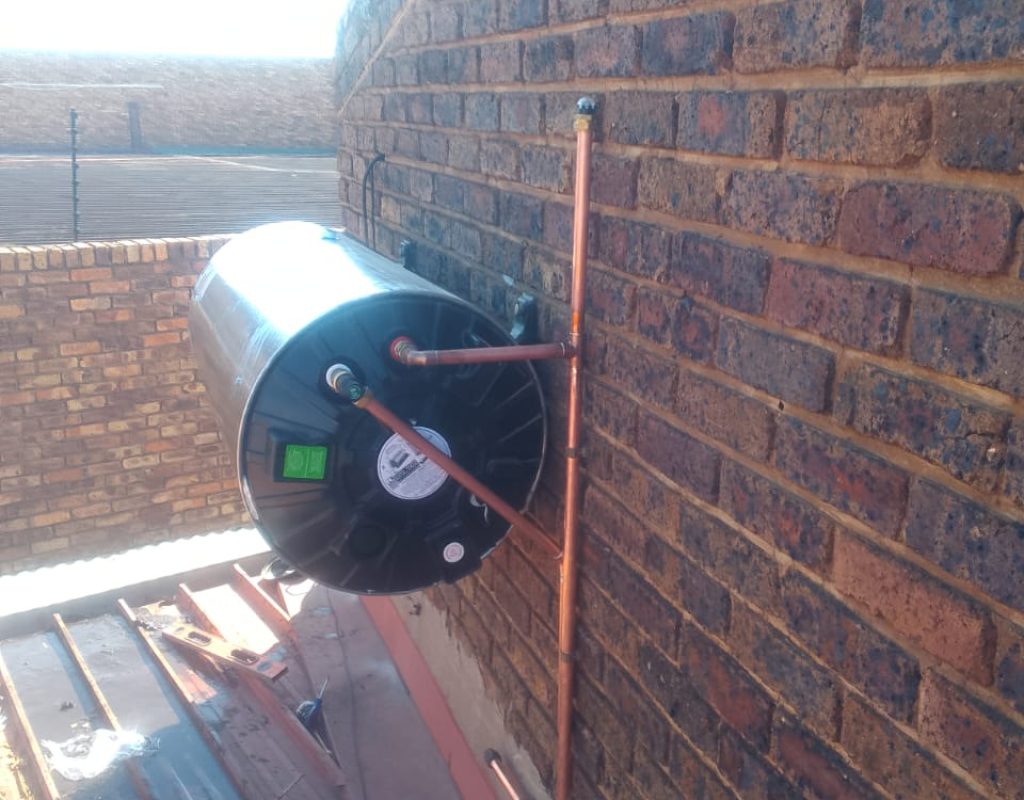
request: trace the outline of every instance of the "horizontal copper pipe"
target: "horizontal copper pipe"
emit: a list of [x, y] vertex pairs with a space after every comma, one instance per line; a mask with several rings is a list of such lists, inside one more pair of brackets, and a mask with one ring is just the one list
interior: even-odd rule
[[470, 473], [420, 435], [415, 429], [377, 400], [366, 388], [360, 398], [352, 400], [355, 406], [367, 412], [387, 428], [396, 433], [448, 474], [454, 480], [513, 526], [527, 534], [555, 557], [561, 556], [561, 550], [554, 541], [519, 512], [479, 481]]
[[400, 337], [391, 342], [390, 351], [393, 359], [407, 366], [455, 365], [493, 363], [570, 358], [575, 352], [573, 347], [566, 342], [526, 345], [440, 350], [419, 350], [410, 338]]

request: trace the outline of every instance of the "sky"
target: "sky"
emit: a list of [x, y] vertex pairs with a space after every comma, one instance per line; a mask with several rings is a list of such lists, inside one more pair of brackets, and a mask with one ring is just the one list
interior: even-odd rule
[[71, 52], [127, 53], [253, 57], [331, 57], [334, 52], [337, 22], [348, 0], [175, 0], [160, 2], [140, 0], [0, 0], [3, 12], [0, 22], [0, 50], [20, 49]]

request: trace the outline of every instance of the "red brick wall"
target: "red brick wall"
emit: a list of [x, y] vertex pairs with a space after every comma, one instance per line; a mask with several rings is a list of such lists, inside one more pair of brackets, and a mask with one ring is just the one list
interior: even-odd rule
[[[1024, 29], [1018, 0], [953, 5], [911, 0], [668, 3], [664, 0], [414, 0], [358, 6], [341, 35], [340, 197], [348, 227], [358, 230], [363, 167], [381, 151], [378, 236], [382, 249], [394, 254], [402, 237], [419, 242], [419, 271], [503, 316], [520, 290], [542, 295], [545, 336], [563, 331], [570, 246], [574, 102], [583, 93], [596, 96], [600, 107], [594, 165], [585, 458], [586, 481], [576, 742], [577, 798], [747, 797], [1024, 797], [1024, 285], [1021, 280], [1021, 203], [1024, 198]], [[508, 723], [550, 781], [554, 738], [556, 568], [513, 536], [473, 579], [431, 594], [507, 706]], [[554, 532], [561, 485], [563, 375], [547, 367], [555, 435], [536, 511]]]
[[234, 476], [233, 457], [223, 445], [190, 354], [186, 328], [191, 286], [211, 254], [227, 237], [206, 237], [0, 249], [0, 574], [56, 561], [102, 554], [161, 539], [234, 527], [246, 522]]
[[2, 52], [0, 61], [0, 152], [67, 152], [69, 147], [69, 108], [78, 110], [79, 146], [84, 153], [132, 151], [128, 105], [137, 104], [143, 151], [227, 153], [242, 151], [329, 152], [336, 144], [331, 82], [331, 59], [257, 59]]

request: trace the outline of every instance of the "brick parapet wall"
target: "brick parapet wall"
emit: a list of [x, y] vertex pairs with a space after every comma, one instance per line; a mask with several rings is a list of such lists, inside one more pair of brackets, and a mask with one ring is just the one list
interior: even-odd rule
[[[332, 110], [332, 59], [255, 59], [14, 52], [0, 53], [0, 152], [67, 153], [69, 148], [69, 108], [78, 110], [78, 144], [83, 152], [237, 153], [242, 151], [271, 152], [329, 152], [336, 146], [336, 128]], [[134, 104], [138, 110], [138, 143], [131, 142], [129, 105]]]
[[[1015, 2], [988, 2], [956, 13], [918, 0], [756, 4], [739, 0], [678, 9], [659, 0], [411, 2], [379, 19], [371, 42], [340, 70], [340, 195], [346, 226], [358, 231], [364, 166], [380, 151], [378, 242], [393, 255], [404, 237], [419, 242], [418, 271], [503, 316], [523, 289], [541, 295], [544, 336], [563, 333], [571, 232], [573, 104], [582, 93], [596, 96], [600, 107], [594, 169], [587, 381], [584, 526], [576, 797], [699, 797], [1018, 797], [1024, 794], [1024, 454], [1024, 285], [1021, 281], [1021, 205], [1024, 200], [1024, 31]], [[430, 593], [508, 706], [508, 723], [550, 781], [553, 767], [556, 569], [515, 536], [470, 580]], [[557, 531], [564, 381], [558, 368], [546, 365], [555, 455], [546, 469], [535, 511]]]
[[233, 457], [223, 444], [190, 353], [187, 337], [187, 312], [192, 284], [212, 254], [229, 236], [0, 248], [0, 574], [56, 561], [116, 552], [131, 546], [172, 537], [235, 527], [247, 522], [234, 476]]

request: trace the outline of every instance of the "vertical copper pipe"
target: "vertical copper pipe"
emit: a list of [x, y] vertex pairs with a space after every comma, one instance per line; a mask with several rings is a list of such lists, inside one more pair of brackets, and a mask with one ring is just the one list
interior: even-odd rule
[[556, 800], [568, 800], [571, 787], [572, 756], [571, 751], [574, 678], [574, 656], [576, 613], [578, 541], [580, 495], [579, 455], [580, 441], [581, 392], [580, 375], [583, 343], [589, 213], [590, 165], [594, 101], [583, 97], [577, 104], [575, 127], [577, 137], [571, 296], [569, 341], [573, 354], [569, 361], [568, 416], [566, 455], [567, 460], [563, 544], [559, 602], [556, 791]]

